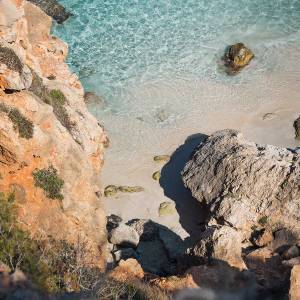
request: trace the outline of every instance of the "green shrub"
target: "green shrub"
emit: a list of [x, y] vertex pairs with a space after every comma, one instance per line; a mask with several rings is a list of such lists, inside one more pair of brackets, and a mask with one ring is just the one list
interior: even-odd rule
[[13, 270], [18, 268], [28, 273], [35, 282], [41, 282], [42, 280], [41, 274], [39, 270], [37, 262], [39, 261], [38, 248], [37, 244], [32, 242], [28, 234], [24, 231], [16, 227], [15, 209], [14, 198], [12, 194], [6, 197], [1, 192], [0, 197], [0, 260], [9, 266]]
[[61, 292], [69, 290], [80, 290], [80, 288], [91, 289], [100, 273], [98, 269], [84, 268], [84, 262], [87, 251], [85, 244], [79, 242], [74, 246], [70, 245], [64, 241], [57, 241], [50, 237], [46, 240], [38, 240], [32, 239], [28, 233], [17, 226], [16, 213], [16, 207], [13, 194], [6, 196], [0, 192], [0, 261], [8, 265], [12, 271], [18, 269], [22, 270], [37, 287], [49, 292]]
[[23, 65], [20, 59], [12, 49], [5, 47], [1, 47], [0, 45], [0, 64], [4, 64], [7, 65], [8, 68], [15, 71], [19, 73], [21, 73], [23, 69]]
[[48, 167], [50, 168], [44, 169], [39, 169], [35, 170], [32, 174], [35, 181], [35, 186], [42, 188], [46, 193], [46, 196], [51, 199], [57, 199], [62, 200], [63, 198], [63, 194], [62, 196], [61, 190], [64, 184], [64, 181], [58, 176], [57, 171], [53, 166]]
[[50, 95], [53, 101], [60, 104], [60, 105], [64, 105], [66, 102], [66, 98], [64, 94], [59, 90], [58, 90], [55, 89], [50, 91]]
[[19, 136], [23, 138], [29, 139], [33, 137], [34, 130], [34, 126], [33, 123], [24, 116], [21, 113], [17, 108], [12, 108], [2, 103], [0, 105], [0, 111], [6, 113], [14, 125], [14, 129], [19, 132]]
[[71, 121], [67, 111], [65, 107], [67, 100], [65, 96], [61, 91], [56, 89], [50, 90], [44, 86], [42, 79], [32, 70], [33, 75], [33, 79], [32, 84], [29, 90], [37, 96], [45, 103], [53, 107], [53, 111], [56, 117], [65, 128], [66, 127], [70, 133], [74, 125]]
[[268, 221], [268, 217], [266, 216], [261, 217], [258, 221], [258, 222], [261, 226], [265, 226], [266, 225]]

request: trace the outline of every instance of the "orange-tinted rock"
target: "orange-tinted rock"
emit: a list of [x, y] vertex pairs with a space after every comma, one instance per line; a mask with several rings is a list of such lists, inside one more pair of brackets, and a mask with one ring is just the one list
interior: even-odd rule
[[144, 272], [142, 268], [136, 259], [130, 258], [129, 259], [120, 261], [118, 266], [109, 273], [109, 277], [115, 280], [123, 282], [128, 281], [130, 281], [138, 279], [143, 279], [144, 275]]
[[[18, 220], [31, 234], [46, 237], [50, 235], [57, 239], [63, 239], [71, 243], [76, 243], [79, 239], [86, 242], [91, 251], [91, 262], [103, 268], [105, 264], [106, 242], [106, 219], [102, 203], [95, 193], [100, 190], [98, 177], [103, 161], [104, 146], [107, 140], [106, 134], [98, 122], [88, 111], [84, 103], [82, 86], [77, 77], [69, 71], [68, 66], [64, 61], [67, 54], [67, 45], [57, 38], [50, 35], [51, 20], [43, 11], [26, 1], [0, 0], [0, 45], [8, 47], [12, 52], [16, 62], [21, 61], [21, 70], [14, 69], [14, 65], [9, 61], [0, 61], [0, 103], [11, 109], [17, 109], [21, 115], [33, 124], [33, 136], [27, 139], [21, 137], [7, 113], [0, 111], [0, 192], [14, 192], [18, 209]], [[53, 166], [64, 183], [62, 191], [63, 200], [49, 199], [43, 189], [36, 187], [32, 174], [35, 169], [47, 168]], [[67, 116], [69, 124], [69, 128], [62, 123], [54, 112], [54, 108], [45, 101], [38, 92], [33, 90], [28, 83], [35, 73], [40, 79], [40, 84], [44, 89], [60, 91], [65, 97], [64, 112]], [[18, 91], [8, 95], [3, 90], [10, 87]], [[23, 77], [28, 73], [31, 78]], [[50, 76], [55, 80], [47, 80]], [[25, 70], [26, 74], [21, 73]]]
[[177, 291], [180, 290], [188, 288], [198, 288], [198, 286], [194, 281], [192, 275], [189, 274], [183, 277], [172, 276], [168, 277], [161, 277], [151, 280], [150, 283], [154, 285], [167, 292], [168, 292], [172, 293]]
[[292, 300], [300, 300], [300, 265], [295, 265], [297, 266], [294, 266], [291, 272], [290, 281], [289, 299]]

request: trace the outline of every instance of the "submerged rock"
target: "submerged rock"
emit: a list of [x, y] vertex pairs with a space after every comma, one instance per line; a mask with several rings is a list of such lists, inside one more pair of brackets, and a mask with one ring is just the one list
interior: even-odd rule
[[60, 24], [67, 20], [71, 15], [72, 17], [72, 13], [68, 12], [57, 0], [28, 0], [31, 2], [42, 9], [46, 14], [50, 16]]
[[84, 93], [84, 100], [86, 104], [96, 104], [97, 106], [97, 108], [104, 108], [105, 104], [105, 100], [96, 94], [88, 91]]
[[234, 74], [238, 72], [247, 65], [248, 65], [251, 60], [253, 59], [254, 55], [250, 49], [246, 47], [243, 43], [236, 43], [236, 44], [228, 46], [225, 52], [224, 59], [225, 66], [227, 67], [227, 72], [230, 74]]

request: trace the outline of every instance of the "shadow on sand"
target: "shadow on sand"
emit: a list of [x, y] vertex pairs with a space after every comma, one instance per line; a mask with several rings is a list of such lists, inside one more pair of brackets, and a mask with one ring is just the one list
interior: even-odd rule
[[192, 243], [198, 239], [200, 231], [207, 214], [207, 209], [194, 198], [192, 196], [189, 190], [185, 188], [181, 176], [181, 172], [187, 162], [191, 157], [196, 147], [207, 138], [207, 135], [201, 134], [195, 134], [188, 137], [183, 145], [180, 146], [172, 155], [170, 161], [162, 168], [161, 175], [160, 184], [164, 191], [165, 195], [176, 203], [176, 208], [180, 217], [180, 222], [183, 228], [188, 232], [190, 236], [186, 241], [187, 244]]

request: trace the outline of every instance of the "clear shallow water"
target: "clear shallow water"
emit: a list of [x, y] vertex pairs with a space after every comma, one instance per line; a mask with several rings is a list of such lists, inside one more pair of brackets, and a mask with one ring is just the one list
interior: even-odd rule
[[[144, 143], [143, 127], [162, 127], [175, 126], [179, 120], [213, 110], [219, 105], [225, 105], [232, 100], [225, 96], [213, 85], [223, 85], [230, 89], [234, 85], [241, 85], [240, 102], [245, 104], [236, 109], [249, 108], [249, 91], [255, 90], [252, 99], [254, 107], [256, 102], [265, 101], [266, 95], [278, 90], [279, 86], [273, 87], [271, 81], [265, 81], [265, 75], [270, 79], [269, 74], [286, 73], [294, 79], [300, 76], [299, 56], [300, 46], [300, 0], [138, 0], [134, 1], [124, 0], [60, 0], [75, 15], [63, 25], [55, 25], [53, 32], [69, 44], [69, 55], [68, 62], [72, 70], [77, 73], [85, 88], [95, 92], [106, 100], [106, 109], [93, 106], [89, 108], [104, 124], [113, 139], [117, 140], [122, 149], [122, 142], [136, 145]], [[220, 59], [226, 46], [241, 40], [254, 51], [256, 58], [247, 69], [237, 76], [231, 77], [226, 76], [220, 67]], [[130, 138], [123, 131], [132, 131]], [[210, 83], [207, 88], [203, 84], [203, 80]]]

